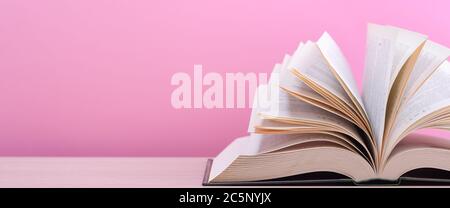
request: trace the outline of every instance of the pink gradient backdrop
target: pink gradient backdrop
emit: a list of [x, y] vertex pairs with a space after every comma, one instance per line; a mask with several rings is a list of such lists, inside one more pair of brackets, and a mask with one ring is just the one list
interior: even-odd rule
[[212, 156], [216, 154], [237, 136], [245, 135], [250, 109], [178, 110], [171, 108], [170, 95], [174, 87], [169, 84], [172, 74], [182, 71], [192, 73], [194, 64], [203, 64], [205, 72], [269, 72], [274, 64], [282, 59], [284, 54], [293, 51], [301, 40], [316, 39], [325, 29], [337, 40], [348, 58], [360, 85], [363, 67], [366, 26], [368, 22], [396, 25], [427, 34], [435, 41], [450, 47], [450, 1], [394, 1], [390, 0], [364, 1], [262, 1], [252, 0], [204, 1], [194, 0], [188, 1], [158, 0], [154, 1], [134, 0], [130, 1], [96, 0], [1, 0], [0, 5], [0, 155], [123, 156]]

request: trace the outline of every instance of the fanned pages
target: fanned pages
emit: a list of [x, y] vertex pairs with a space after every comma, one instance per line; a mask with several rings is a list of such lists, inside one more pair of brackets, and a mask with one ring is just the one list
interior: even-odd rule
[[[365, 67], [362, 94], [360, 94], [350, 66], [335, 40], [326, 32], [316, 41], [301, 42], [296, 50], [291, 54], [286, 54], [281, 62], [275, 65], [268, 83], [257, 88], [253, 101], [253, 107], [248, 128], [249, 136], [236, 139], [214, 159], [207, 176], [207, 184], [238, 184], [242, 182], [265, 182], [285, 180], [290, 181], [289, 177], [313, 173], [331, 172], [339, 174], [358, 183], [366, 181], [380, 180], [395, 181], [409, 172], [425, 168], [444, 171], [450, 180], [450, 157], [450, 139], [413, 134], [416, 130], [430, 128], [450, 131], [450, 63], [446, 60], [450, 55], [450, 51], [447, 47], [431, 41], [424, 35], [393, 26], [368, 24]], [[422, 177], [430, 180], [430, 174]], [[318, 174], [316, 180], [324, 179]]]

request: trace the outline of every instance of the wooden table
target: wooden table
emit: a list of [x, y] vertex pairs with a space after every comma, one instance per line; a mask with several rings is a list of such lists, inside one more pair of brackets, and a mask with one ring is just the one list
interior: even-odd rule
[[201, 187], [204, 172], [207, 158], [182, 158], [132, 157], [24, 157], [0, 157], [0, 187]]
[[[113, 187], [135, 188], [158, 187], [203, 187], [202, 184], [203, 177], [206, 166], [207, 158], [201, 157], [0, 157], [0, 188], [9, 187], [73, 187], [77, 188], [88, 187], [104, 188]], [[393, 188], [398, 186], [378, 186], [383, 188]], [[369, 186], [373, 188], [377, 186]]]

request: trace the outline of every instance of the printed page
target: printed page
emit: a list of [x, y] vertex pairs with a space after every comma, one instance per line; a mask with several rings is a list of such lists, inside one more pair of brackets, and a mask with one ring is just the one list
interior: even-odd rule
[[411, 74], [405, 89], [404, 95], [402, 100], [405, 101], [409, 100], [411, 97], [418, 89], [431, 75], [450, 55], [450, 49], [429, 40], [428, 39], [424, 46]]
[[272, 152], [291, 146], [303, 143], [310, 142], [324, 141], [336, 143], [346, 147], [350, 150], [356, 150], [356, 147], [350, 141], [345, 139], [345, 137], [341, 138], [329, 135], [321, 134], [279, 134], [275, 135], [259, 134], [251, 134], [250, 139], [257, 140], [258, 146], [258, 153], [260, 154]]
[[[324, 131], [326, 127], [330, 131], [342, 132], [356, 138], [357, 140], [362, 141], [354, 125], [348, 121], [336, 115], [305, 102], [290, 94], [280, 88], [280, 80], [289, 87], [298, 89], [299, 86], [307, 86], [290, 73], [287, 69], [288, 63], [290, 60], [290, 56], [286, 55], [282, 64], [276, 64], [270, 78], [269, 82], [267, 86], [259, 86], [254, 99], [252, 114], [249, 124], [249, 132], [260, 132], [265, 130], [274, 131], [278, 130], [283, 131], [289, 130], [311, 132]], [[290, 121], [292, 123], [288, 126], [279, 123]], [[308, 126], [308, 128], [297, 128], [302, 126]], [[254, 128], [258, 125], [258, 129]], [[280, 78], [280, 72], [282, 75]]]
[[367, 129], [358, 115], [358, 111], [351, 99], [347, 94], [336, 77], [330, 69], [330, 67], [325, 58], [322, 54], [319, 48], [314, 42], [308, 41], [303, 47], [301, 51], [293, 54], [287, 70], [292, 70], [294, 74], [315, 91], [326, 99], [337, 109], [345, 114], [358, 124], [358, 126], [365, 130]]
[[298, 99], [329, 112], [334, 114], [356, 125], [358, 125], [358, 123], [348, 115], [343, 113], [342, 110], [337, 109], [336, 107], [327, 100], [320, 95], [318, 94], [314, 91], [311, 92], [307, 91], [293, 91], [282, 86], [281, 86], [283, 90], [292, 96]]
[[[369, 24], [368, 28], [367, 41], [366, 63], [364, 75], [363, 96], [363, 101], [367, 111], [373, 130], [378, 148], [381, 151], [385, 128], [385, 124], [388, 124], [387, 128], [389, 131], [391, 124], [390, 119], [395, 118], [403, 90], [414, 63], [421, 45], [426, 40], [426, 36], [395, 27]], [[403, 79], [396, 79], [400, 72]], [[391, 100], [388, 100], [390, 92], [392, 95]], [[412, 57], [415, 52], [416, 56]]]
[[[423, 118], [432, 119], [440, 114], [435, 113], [450, 106], [450, 89], [447, 84], [450, 83], [450, 62], [445, 61], [431, 76], [408, 102], [405, 103], [405, 108], [402, 108], [395, 123], [395, 127], [389, 137], [389, 150], [392, 150], [397, 143], [401, 140], [403, 136], [413, 129], [408, 129], [414, 125], [416, 128], [421, 128], [420, 124], [426, 124], [426, 119]], [[434, 116], [429, 117], [430, 115]]]
[[[268, 86], [272, 96], [270, 101], [271, 105], [268, 111], [260, 111], [261, 114], [281, 118], [292, 119], [308, 121], [312, 121], [320, 123], [324, 123], [342, 126], [347, 129], [354, 129], [353, 125], [349, 122], [338, 116], [303, 101], [291, 95], [285, 91], [280, 88], [280, 81], [277, 76], [277, 78], [273, 78], [271, 77]], [[297, 85], [305, 85], [293, 75], [291, 75], [286, 75], [287, 69], [281, 67], [286, 66], [286, 63], [282, 63], [280, 68], [277, 67], [271, 76], [277, 75], [281, 73], [286, 76], [282, 76], [281, 80], [288, 85], [292, 86], [296, 81]], [[284, 62], [290, 61], [287, 57]], [[291, 78], [286, 78], [288, 76]]]
[[342, 52], [337, 44], [326, 31], [318, 40], [317, 44], [320, 50], [330, 66], [331, 70], [335, 72], [337, 76], [342, 82], [341, 84], [344, 89], [352, 100], [355, 106], [359, 107], [362, 111], [363, 115], [365, 115], [365, 111], [361, 96], [360, 96], [353, 74], [349, 65], [347, 61]]
[[390, 132], [396, 116], [401, 106], [405, 88], [409, 79], [409, 77], [412, 71], [424, 45], [427, 37], [418, 33], [405, 30], [400, 28], [390, 27], [397, 31], [397, 37], [395, 47], [395, 53], [393, 63], [393, 68], [391, 76], [391, 80], [389, 94], [385, 121], [384, 140], [386, 140], [386, 137]]
[[408, 59], [419, 46], [427, 40], [427, 36], [416, 32], [406, 30], [401, 28], [390, 26], [385, 26], [391, 29], [397, 31], [395, 46], [395, 50], [393, 64], [393, 68], [391, 72], [390, 86], [392, 87], [393, 83], [397, 77], [400, 71], [405, 64]]
[[[335, 109], [331, 103], [315, 91], [308, 86], [302, 81], [292, 73], [292, 72], [288, 67], [292, 57], [288, 55], [285, 55], [282, 65], [280, 73], [280, 87], [285, 91], [292, 94], [287, 98], [294, 101], [294, 103], [300, 100], [319, 107], [352, 122], [354, 122], [346, 115], [345, 115], [340, 111]], [[300, 51], [304, 44], [302, 42], [294, 54]]]
[[[320, 99], [321, 96], [316, 92], [296, 77], [289, 68], [291, 61], [293, 57], [289, 55], [285, 55], [281, 68], [280, 73], [280, 87], [282, 87], [291, 91], [310, 96], [313, 98]], [[301, 53], [301, 49], [303, 48], [304, 44], [305, 43], [300, 43], [300, 44], [294, 53], [294, 55]]]
[[381, 145], [383, 137], [384, 129], [386, 106], [388, 100], [391, 77], [394, 64], [395, 44], [397, 33], [397, 31], [387, 27], [373, 24], [369, 24], [368, 29], [367, 39], [366, 58], [363, 83], [363, 94], [362, 98], [375, 137], [375, 141], [379, 151], [381, 151]]
[[[255, 132], [255, 126], [260, 126], [267, 122], [262, 117], [262, 115], [283, 118], [294, 118], [297, 120], [310, 121], [314, 121], [318, 123], [323, 123], [336, 125], [346, 129], [350, 129], [352, 132], [356, 132], [353, 125], [349, 122], [340, 117], [303, 101], [289, 94], [279, 87], [280, 71], [283, 65], [286, 66], [286, 63], [281, 64], [276, 64], [272, 73], [271, 72], [269, 83], [266, 85], [260, 85], [256, 90], [253, 101], [253, 106], [248, 128], [248, 132]], [[294, 82], [298, 86], [304, 84], [294, 76], [285, 74], [285, 81], [289, 75], [291, 81], [286, 81], [285, 83], [290, 86], [294, 86]], [[283, 62], [286, 62], [289, 60], [287, 56]], [[287, 69], [283, 69], [284, 73], [286, 73]], [[270, 123], [274, 126], [273, 122]]]
[[319, 48], [314, 42], [308, 41], [303, 47], [301, 51], [294, 54], [293, 55], [289, 64], [288, 69], [292, 70], [296, 70], [327, 90], [339, 98], [347, 103], [352, 103], [351, 99], [347, 95], [344, 89], [343, 89], [338, 81], [330, 70], [328, 64], [322, 55]]
[[[293, 118], [308, 120], [318, 120], [321, 122], [332, 123], [336, 123], [338, 124], [344, 122], [346, 127], [351, 128], [350, 124], [340, 117], [305, 102], [289, 94], [280, 88], [280, 85], [300, 93], [305, 92], [311, 95], [318, 94], [291, 73], [288, 67], [292, 57], [286, 54], [282, 64], [276, 64], [270, 76], [269, 83], [266, 85], [259, 85], [254, 95], [252, 111], [247, 132], [255, 132], [254, 126], [263, 124], [262, 114], [278, 117]], [[300, 43], [294, 54], [299, 54], [305, 44]]]

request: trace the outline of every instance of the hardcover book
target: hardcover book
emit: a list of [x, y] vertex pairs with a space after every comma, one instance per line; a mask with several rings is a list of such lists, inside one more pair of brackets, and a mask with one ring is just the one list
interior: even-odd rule
[[324, 33], [317, 41], [302, 42], [292, 55], [286, 55], [281, 63], [275, 65], [268, 83], [257, 88], [253, 101], [253, 107], [249, 125], [249, 136], [236, 139], [209, 163], [205, 176], [204, 185], [255, 185], [316, 184], [331, 185], [342, 184], [347, 185], [370, 184], [450, 184], [450, 138], [441, 138], [413, 133], [421, 129], [431, 129], [450, 130], [450, 65], [447, 60], [450, 53], [450, 49], [429, 40], [425, 35], [392, 26], [368, 24], [366, 55], [362, 92], [360, 94], [348, 63], [337, 44], [328, 33]]

